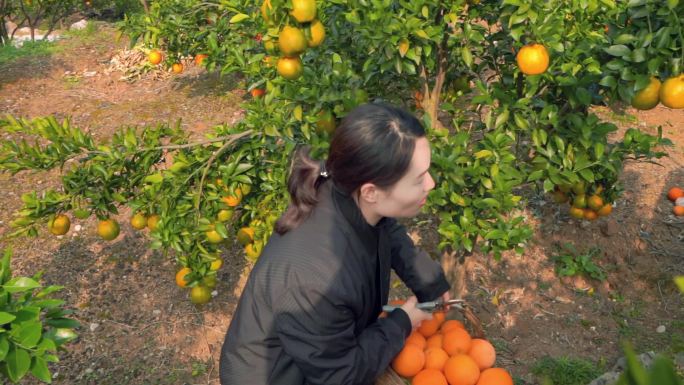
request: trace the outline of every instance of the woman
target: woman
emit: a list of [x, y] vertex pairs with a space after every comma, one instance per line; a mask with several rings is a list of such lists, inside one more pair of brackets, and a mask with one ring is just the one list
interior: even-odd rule
[[[403, 110], [383, 104], [366, 104], [356, 108], [341, 122], [332, 140], [327, 161], [323, 163], [310, 159], [306, 150], [296, 155], [288, 182], [291, 204], [275, 226], [275, 230], [249, 277], [223, 344], [220, 360], [220, 376], [222, 385], [309, 385], [372, 384], [386, 369], [412, 330], [431, 315], [418, 309], [415, 302], [433, 300], [441, 296], [447, 300], [449, 286], [439, 265], [426, 254], [417, 252], [405, 229], [392, 218], [417, 216], [435, 182], [429, 174], [430, 150], [424, 129], [416, 118]], [[377, 318], [388, 298], [391, 268], [416, 295], [385, 318]]]

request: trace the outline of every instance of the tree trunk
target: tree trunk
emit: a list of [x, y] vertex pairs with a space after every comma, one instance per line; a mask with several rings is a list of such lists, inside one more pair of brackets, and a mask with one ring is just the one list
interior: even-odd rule
[[144, 10], [147, 15], [149, 14], [149, 7], [146, 0], [140, 0], [142, 5], [143, 5]]
[[451, 298], [462, 298], [467, 294], [466, 273], [468, 259], [464, 252], [461, 256], [457, 251], [446, 250], [442, 253], [441, 264], [447, 280], [452, 286], [450, 292]]

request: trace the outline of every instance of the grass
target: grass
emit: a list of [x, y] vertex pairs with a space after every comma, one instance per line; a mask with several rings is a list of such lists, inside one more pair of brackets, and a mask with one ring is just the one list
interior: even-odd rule
[[578, 252], [572, 244], [567, 243], [551, 258], [556, 264], [556, 271], [559, 276], [572, 276], [581, 275], [601, 281], [606, 280], [606, 274], [600, 266], [594, 263], [594, 259], [601, 255], [599, 248], [592, 248], [586, 252], [582, 253]]
[[29, 57], [48, 56], [56, 52], [57, 48], [54, 43], [46, 41], [34, 41], [36, 42], [26, 41], [22, 46], [18, 48], [12, 45], [0, 46], [0, 66], [11, 62], [23, 57]]
[[604, 373], [604, 369], [595, 363], [582, 359], [564, 357], [556, 358], [546, 356], [542, 358], [535, 363], [532, 368], [532, 372], [545, 384], [562, 385], [585, 385]]

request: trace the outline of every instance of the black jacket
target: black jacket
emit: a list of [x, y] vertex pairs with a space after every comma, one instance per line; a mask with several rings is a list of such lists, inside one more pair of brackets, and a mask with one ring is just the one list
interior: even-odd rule
[[369, 385], [385, 371], [393, 358], [401, 349], [411, 329], [410, 319], [403, 310], [394, 310], [387, 318], [378, 318], [382, 305], [387, 302], [391, 267], [421, 301], [433, 300], [449, 289], [441, 267], [425, 253], [417, 252], [404, 227], [391, 218], [383, 218], [374, 228], [366, 222], [353, 199], [337, 190], [330, 180], [319, 187], [319, 202], [309, 218], [296, 228], [281, 236], [274, 232], [249, 277], [225, 338], [220, 357], [220, 377], [222, 385]]

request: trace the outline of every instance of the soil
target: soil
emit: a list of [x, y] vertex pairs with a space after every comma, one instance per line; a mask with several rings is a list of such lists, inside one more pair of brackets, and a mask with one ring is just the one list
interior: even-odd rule
[[[631, 339], [639, 351], [652, 350], [670, 355], [684, 349], [684, 302], [672, 283], [672, 276], [684, 274], [684, 221], [671, 216], [672, 204], [664, 197], [670, 186], [684, 186], [684, 113], [660, 106], [648, 112], [597, 108], [598, 115], [619, 125], [620, 133], [633, 126], [654, 134], [659, 126], [674, 145], [665, 149], [671, 155], [657, 164], [626, 162], [621, 180], [626, 190], [611, 216], [591, 222], [570, 219], [566, 208], [552, 203], [542, 195], [527, 194], [529, 205], [524, 214], [537, 231], [523, 255], [507, 254], [499, 261], [477, 253], [469, 260], [467, 301], [480, 318], [487, 336], [498, 349], [497, 365], [509, 369], [520, 383], [538, 383], [530, 369], [542, 356], [583, 358], [610, 367], [621, 354], [620, 341]], [[102, 242], [94, 233], [96, 219], [73, 220], [71, 232], [58, 238], [42, 231], [37, 238], [0, 240], [0, 250], [10, 246], [15, 250], [12, 266], [16, 274], [31, 275], [43, 270], [42, 283], [65, 286], [59, 294], [75, 311], [75, 318], [82, 324], [78, 338], [51, 368], [57, 384], [218, 384], [218, 357], [223, 338], [250, 268], [237, 248], [226, 250], [217, 288], [218, 296], [201, 308], [194, 307], [174, 284], [175, 266], [172, 259], [148, 248], [146, 235], [128, 226], [129, 211], [117, 215], [123, 234], [113, 242]], [[218, 124], [231, 124], [243, 115], [238, 103], [245, 97], [244, 86], [237, 77], [219, 77], [191, 65], [181, 76], [145, 77], [132, 83], [118, 80], [122, 73], [104, 73], [110, 58], [126, 47], [127, 41], [116, 42], [114, 28], [101, 23], [95, 36], [61, 40], [57, 51], [48, 56], [25, 57], [0, 66], [0, 111], [25, 118], [53, 115], [59, 119], [69, 117], [74, 125], [88, 130], [99, 138], [108, 138], [121, 126], [180, 122], [182, 128], [199, 136]], [[8, 232], [13, 213], [22, 207], [20, 196], [25, 192], [59, 187], [59, 170], [0, 175], [0, 237]], [[582, 253], [598, 247], [593, 260], [607, 273], [604, 282], [585, 277], [559, 279], [552, 258], [565, 243], [572, 243]], [[426, 216], [407, 223], [419, 246], [434, 251], [437, 240], [434, 223]], [[399, 285], [392, 290], [394, 297], [407, 295]], [[660, 326], [666, 327], [662, 334], [655, 330]]]

